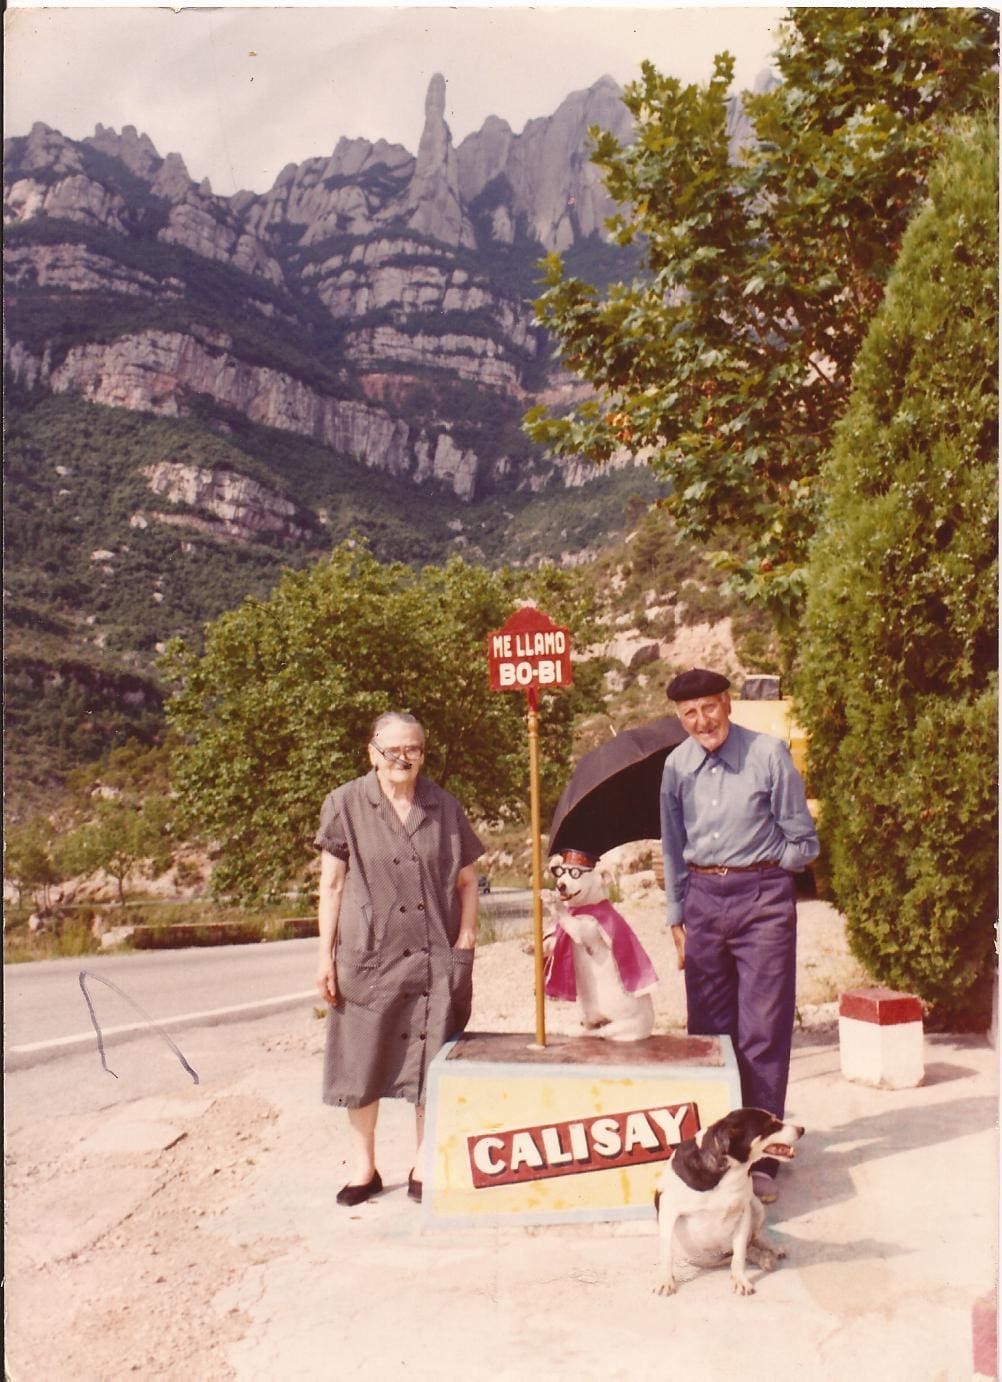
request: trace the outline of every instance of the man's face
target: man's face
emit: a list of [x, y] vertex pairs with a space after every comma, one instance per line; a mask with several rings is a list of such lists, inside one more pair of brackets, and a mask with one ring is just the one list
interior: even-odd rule
[[676, 708], [678, 718], [691, 737], [709, 752], [713, 752], [723, 744], [729, 732], [731, 701], [727, 691], [714, 695], [678, 702]]

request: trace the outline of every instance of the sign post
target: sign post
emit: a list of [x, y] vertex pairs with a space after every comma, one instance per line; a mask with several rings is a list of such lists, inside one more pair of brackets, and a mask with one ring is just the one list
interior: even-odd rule
[[539, 767], [539, 734], [538, 693], [534, 686], [526, 692], [529, 754], [530, 788], [530, 816], [532, 843], [532, 871], [533, 915], [536, 1041], [538, 1047], [545, 1047], [543, 927], [542, 918], [542, 878]]
[[539, 690], [546, 687], [557, 689], [572, 684], [569, 630], [557, 626], [542, 612], [532, 607], [523, 607], [515, 612], [501, 629], [488, 635], [487, 650], [491, 691], [522, 690], [526, 693], [529, 753], [536, 1017], [536, 1047], [545, 1047], [545, 1029], [543, 976], [542, 873], [539, 768]]

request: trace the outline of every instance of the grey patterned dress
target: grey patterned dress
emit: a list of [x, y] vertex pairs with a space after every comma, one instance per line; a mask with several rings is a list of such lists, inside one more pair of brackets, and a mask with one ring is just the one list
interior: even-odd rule
[[448, 1039], [462, 1031], [470, 1017], [474, 950], [454, 950], [462, 912], [456, 884], [459, 871], [484, 853], [457, 800], [435, 784], [419, 776], [410, 813], [403, 824], [372, 772], [335, 789], [324, 801], [315, 845], [348, 863], [335, 944], [337, 1003], [329, 1012], [323, 1086], [324, 1103], [358, 1108], [384, 1096], [423, 1102], [428, 1064]]

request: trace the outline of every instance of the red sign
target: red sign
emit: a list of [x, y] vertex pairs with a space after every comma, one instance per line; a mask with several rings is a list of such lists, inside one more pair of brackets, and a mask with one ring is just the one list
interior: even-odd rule
[[560, 1176], [643, 1164], [669, 1159], [678, 1143], [696, 1134], [701, 1125], [696, 1104], [681, 1104], [592, 1117], [552, 1124], [467, 1137], [472, 1182], [475, 1188], [514, 1184]]
[[555, 688], [572, 685], [570, 635], [567, 629], [554, 625], [546, 615], [531, 606], [516, 611], [500, 630], [488, 635], [487, 650], [491, 690], [528, 690], [532, 688]]

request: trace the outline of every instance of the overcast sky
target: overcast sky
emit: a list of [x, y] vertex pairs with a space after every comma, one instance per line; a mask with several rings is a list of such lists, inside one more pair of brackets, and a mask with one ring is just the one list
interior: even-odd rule
[[136, 7], [46, 8], [17, 3], [5, 16], [5, 134], [25, 134], [37, 119], [76, 139], [92, 134], [97, 122], [118, 130], [130, 123], [149, 135], [161, 155], [178, 151], [196, 181], [208, 176], [216, 193], [268, 189], [284, 165], [331, 152], [340, 137], [386, 138], [416, 152], [424, 116], [424, 100], [430, 76], [441, 71], [447, 80], [447, 118], [456, 144], [494, 113], [518, 131], [532, 118], [551, 114], [565, 96], [609, 74], [623, 85], [638, 75], [642, 58], [687, 81], [706, 81], [714, 53], [727, 48], [737, 59], [735, 87], [748, 88], [769, 61], [783, 9], [702, 5], [685, 8], [430, 6], [169, 9]]

